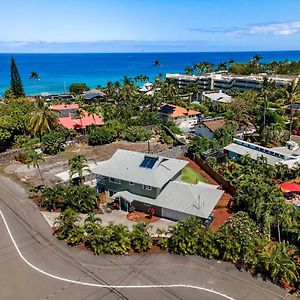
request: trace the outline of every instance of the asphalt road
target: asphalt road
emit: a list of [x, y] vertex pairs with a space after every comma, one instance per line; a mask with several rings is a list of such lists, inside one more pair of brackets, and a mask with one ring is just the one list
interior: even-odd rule
[[221, 300], [225, 297], [205, 291], [183, 287], [137, 288], [122, 289], [100, 287], [101, 285], [144, 286], [150, 285], [183, 284], [201, 287], [227, 295], [234, 299], [253, 299], [257, 300], [280, 299], [286, 299], [286, 292], [269, 282], [265, 282], [258, 278], [253, 278], [246, 272], [240, 272], [231, 264], [213, 260], [211, 261], [195, 256], [183, 256], [166, 254], [158, 255], [112, 256], [107, 255], [95, 256], [89, 252], [70, 247], [53, 237], [51, 231], [37, 208], [27, 196], [23, 188], [10, 179], [0, 176], [0, 208], [6, 220], [12, 235], [24, 258], [34, 266], [45, 272], [64, 278], [81, 282], [95, 284], [93, 287], [52, 278], [42, 273], [25, 263], [17, 251], [9, 235], [2, 218], [0, 218], [0, 299], [49, 299], [53, 300], [64, 299], [78, 300], [83, 299], [91, 300], [96, 299], [188, 299]]

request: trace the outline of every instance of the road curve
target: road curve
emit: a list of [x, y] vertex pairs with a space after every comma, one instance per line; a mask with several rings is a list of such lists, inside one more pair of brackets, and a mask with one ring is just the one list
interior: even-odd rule
[[[144, 299], [152, 299], [156, 297], [160, 299], [211, 299], [283, 299], [285, 295], [284, 291], [275, 286], [257, 279], [252, 279], [246, 272], [240, 273], [229, 264], [222, 263], [222, 267], [215, 261], [208, 261], [198, 257], [185, 257], [174, 255], [152, 255], [131, 257], [109, 256], [96, 257], [87, 252], [68, 247], [62, 242], [54, 238], [38, 210], [26, 196], [25, 190], [8, 178], [0, 176], [0, 214], [4, 225], [1, 229], [0, 256], [12, 256], [13, 264], [17, 264], [18, 271], [23, 270], [20, 277], [23, 281], [30, 269], [37, 274], [30, 273], [32, 277], [39, 278], [41, 290], [39, 294], [28, 289], [24, 289], [31, 299], [99, 299], [99, 294], [104, 299], [139, 299], [142, 294]], [[0, 282], [7, 282], [2, 299], [16, 299], [16, 293], [8, 287], [9, 281], [1, 280], [0, 274]], [[8, 268], [8, 273], [14, 272], [8, 260], [2, 269]], [[3, 247], [2, 240], [6, 240]], [[13, 279], [14, 287], [17, 283]], [[63, 267], [63, 271], [59, 268]]]

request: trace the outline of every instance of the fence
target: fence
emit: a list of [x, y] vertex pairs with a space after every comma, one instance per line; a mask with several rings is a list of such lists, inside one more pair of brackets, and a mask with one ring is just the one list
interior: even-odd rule
[[236, 188], [234, 187], [218, 173], [212, 168], [203, 161], [199, 155], [191, 155], [190, 159], [191, 158], [194, 161], [212, 178], [229, 194], [234, 197], [236, 196]]
[[0, 153], [0, 165], [3, 164], [10, 163], [16, 160], [16, 158], [24, 153], [24, 150], [22, 149], [10, 149], [12, 150], [8, 150], [2, 153]]

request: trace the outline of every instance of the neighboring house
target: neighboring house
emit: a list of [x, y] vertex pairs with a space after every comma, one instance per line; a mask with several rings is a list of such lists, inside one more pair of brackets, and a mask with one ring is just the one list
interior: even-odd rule
[[199, 136], [203, 136], [208, 138], [210, 139], [214, 139], [215, 137], [215, 131], [218, 129], [223, 127], [225, 123], [225, 119], [220, 117], [216, 117], [218, 118], [205, 119], [200, 122], [195, 128], [195, 134]]
[[96, 114], [90, 115], [85, 111], [81, 109], [80, 108], [78, 104], [70, 104], [68, 105], [62, 104], [58, 105], [54, 105], [50, 107], [52, 110], [58, 113], [59, 123], [65, 127], [69, 129], [81, 130], [91, 125], [103, 126], [104, 124], [103, 120]]
[[161, 89], [159, 88], [154, 88], [154, 87], [153, 83], [146, 83], [141, 87], [139, 88], [139, 92], [142, 93], [143, 93], [149, 96], [153, 96], [155, 92], [155, 91], [159, 91]]
[[70, 94], [50, 94], [47, 92], [43, 92], [42, 91], [41, 96], [45, 101], [49, 102], [57, 100], [62, 100], [67, 102], [70, 101], [70, 102], [74, 101], [74, 96]]
[[182, 169], [189, 163], [187, 161], [151, 155], [143, 153], [118, 149], [115, 153], [109, 160], [98, 163], [96, 168], [91, 171], [96, 175], [97, 181], [97, 187], [99, 192], [105, 192], [109, 202], [118, 202], [122, 210], [128, 211], [130, 206], [134, 206], [136, 210], [147, 212], [149, 206], [153, 208], [157, 216], [163, 217], [174, 220], [181, 220], [191, 216], [208, 219], [217, 203], [223, 195], [224, 191], [218, 189], [218, 186], [199, 182], [198, 184], [188, 184], [181, 181], [180, 178]]
[[193, 131], [195, 129], [195, 125], [197, 124], [199, 120], [198, 118], [200, 114], [199, 112], [170, 104], [165, 104], [159, 109], [159, 114], [164, 121], [171, 120], [179, 127], [182, 131], [187, 132]]
[[219, 104], [223, 103], [227, 104], [232, 102], [232, 97], [222, 92], [222, 90], [218, 90], [220, 91], [206, 91], [202, 93], [202, 101], [207, 100], [209, 100], [212, 104], [213, 107], [217, 106]]
[[284, 164], [291, 168], [296, 167], [300, 162], [300, 148], [298, 147], [291, 148], [288, 141], [287, 147], [268, 148], [258, 145], [241, 140], [237, 139], [234, 139], [233, 143], [230, 144], [223, 148], [225, 153], [231, 158], [234, 158], [238, 160], [243, 156], [248, 155], [253, 159], [258, 159], [256, 158], [263, 156], [266, 160], [267, 164], [274, 166], [280, 164]]
[[286, 114], [291, 114], [293, 115], [297, 113], [300, 113], [300, 103], [292, 103], [290, 104], [285, 107], [285, 110]]
[[84, 92], [83, 93], [83, 97], [86, 102], [97, 101], [103, 101], [105, 99], [106, 95], [106, 94], [99, 89], [91, 89], [91, 90]]

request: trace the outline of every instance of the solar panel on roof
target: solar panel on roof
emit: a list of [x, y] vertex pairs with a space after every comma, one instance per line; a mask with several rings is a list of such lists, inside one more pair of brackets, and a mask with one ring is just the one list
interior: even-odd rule
[[140, 166], [141, 167], [149, 169], [152, 169], [153, 168], [155, 164], [158, 159], [157, 157], [148, 157], [146, 155], [143, 161]]
[[146, 159], [144, 159], [140, 166], [141, 167], [147, 168], [146, 167], [147, 163], [148, 165], [148, 160]]
[[147, 167], [147, 168], [151, 168], [152, 169], [156, 162], [156, 160], [152, 159], [151, 159], [148, 164]]

